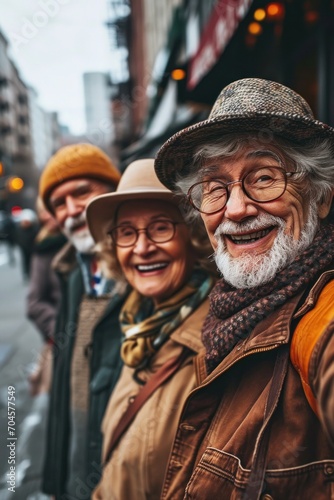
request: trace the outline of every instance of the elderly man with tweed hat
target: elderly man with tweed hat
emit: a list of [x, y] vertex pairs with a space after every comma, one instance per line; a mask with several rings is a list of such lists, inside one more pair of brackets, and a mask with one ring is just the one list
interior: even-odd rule
[[100, 461], [102, 441], [100, 426], [106, 405], [121, 369], [120, 350], [121, 334], [118, 324], [118, 315], [125, 295], [116, 291], [115, 283], [104, 276], [86, 221], [86, 208], [90, 200], [96, 196], [116, 189], [120, 174], [107, 155], [98, 147], [88, 144], [76, 144], [61, 148], [50, 159], [41, 175], [39, 193], [45, 205], [54, 216], [69, 242], [55, 258], [53, 265], [61, 280], [62, 298], [54, 336], [54, 373], [51, 391], [43, 482], [43, 490], [57, 499], [73, 498], [88, 499], [100, 476]]
[[165, 478], [162, 499], [285, 499], [332, 499], [334, 494], [334, 230], [333, 217], [334, 167], [334, 129], [315, 119], [309, 106], [301, 96], [279, 83], [251, 78], [233, 82], [222, 90], [208, 119], [179, 132], [167, 141], [157, 154], [155, 168], [160, 181], [173, 191], [181, 191], [186, 195], [195, 215], [202, 217], [214, 251], [214, 258], [222, 276], [210, 295], [210, 309], [201, 334], [205, 349], [197, 360], [198, 386], [189, 396], [184, 406]]

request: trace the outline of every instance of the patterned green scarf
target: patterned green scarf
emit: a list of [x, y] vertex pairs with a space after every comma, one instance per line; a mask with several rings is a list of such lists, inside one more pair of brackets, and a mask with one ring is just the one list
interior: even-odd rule
[[121, 356], [125, 364], [131, 367], [138, 367], [150, 358], [169, 337], [169, 336], [203, 301], [208, 295], [214, 284], [214, 278], [202, 269], [195, 269], [189, 281], [177, 292], [159, 305], [154, 309], [153, 303], [152, 299], [144, 297], [135, 290], [131, 292], [122, 309], [120, 316], [121, 327], [125, 336], [121, 351]]

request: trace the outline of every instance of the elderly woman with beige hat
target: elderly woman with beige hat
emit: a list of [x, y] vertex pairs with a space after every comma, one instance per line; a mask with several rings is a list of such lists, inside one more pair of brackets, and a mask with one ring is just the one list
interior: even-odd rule
[[203, 320], [208, 310], [208, 295], [214, 283], [215, 274], [209, 257], [211, 250], [202, 225], [187, 225], [180, 209], [180, 199], [176, 197], [159, 182], [154, 172], [154, 161], [150, 159], [134, 161], [125, 171], [116, 192], [97, 197], [88, 205], [87, 216], [90, 230], [95, 240], [101, 243], [105, 253], [110, 255], [110, 273], [118, 280], [125, 279], [132, 288], [120, 314], [120, 322], [124, 337], [121, 351], [124, 367], [107, 408], [102, 426], [104, 434], [103, 459], [105, 465], [101, 480], [93, 494], [94, 499], [140, 500], [160, 498], [166, 465], [183, 402], [188, 394], [196, 385], [196, 377], [193, 365], [193, 357], [202, 347], [200, 333]]

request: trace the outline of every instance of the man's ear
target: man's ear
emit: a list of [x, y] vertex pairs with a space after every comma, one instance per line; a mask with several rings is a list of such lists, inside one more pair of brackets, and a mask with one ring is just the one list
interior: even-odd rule
[[331, 208], [332, 202], [333, 201], [334, 189], [332, 191], [327, 193], [323, 198], [321, 202], [318, 207], [318, 214], [320, 218], [321, 219], [325, 219], [329, 213]]

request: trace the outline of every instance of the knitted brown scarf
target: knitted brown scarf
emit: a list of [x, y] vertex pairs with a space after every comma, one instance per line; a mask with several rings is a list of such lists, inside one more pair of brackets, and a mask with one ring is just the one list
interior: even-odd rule
[[311, 245], [287, 267], [278, 273], [272, 281], [261, 286], [249, 289], [235, 289], [222, 279], [217, 282], [210, 295], [210, 309], [203, 326], [202, 335], [203, 343], [206, 349], [206, 363], [209, 374], [233, 348], [239, 340], [245, 339], [259, 322], [269, 316], [271, 312], [285, 303], [292, 297], [306, 289], [308, 285], [313, 284], [321, 273], [327, 269], [334, 261], [334, 225], [321, 227]]

